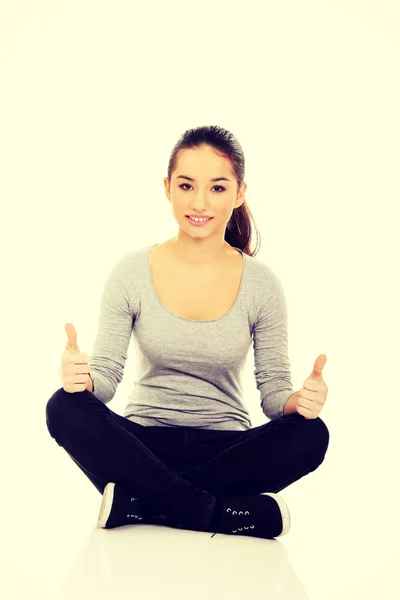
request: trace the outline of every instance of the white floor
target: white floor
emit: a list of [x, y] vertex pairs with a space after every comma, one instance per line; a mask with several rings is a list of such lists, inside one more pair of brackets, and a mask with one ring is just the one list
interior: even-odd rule
[[[399, 387], [399, 211], [398, 140], [400, 136], [398, 76], [400, 16], [398, 1], [334, 0], [330, 2], [242, 2], [238, 9], [229, 2], [211, 2], [192, 12], [184, 1], [155, 3], [36, 0], [0, 1], [1, 160], [0, 195], [2, 202], [1, 294], [0, 579], [0, 600], [196, 599], [400, 600]], [[294, 390], [301, 388], [320, 352], [329, 357], [323, 375], [330, 392], [322, 414], [331, 432], [330, 448], [321, 467], [281, 492], [291, 512], [292, 528], [283, 539], [267, 540], [139, 525], [110, 530], [96, 528], [101, 496], [61, 447], [49, 436], [45, 423], [45, 402], [60, 384], [58, 374], [66, 339], [64, 323], [75, 324], [80, 352], [91, 353], [97, 332], [100, 297], [110, 270], [127, 252], [168, 239], [179, 233], [164, 196], [162, 180], [174, 142], [188, 128], [205, 123], [228, 127], [243, 145], [249, 171], [247, 199], [261, 235], [261, 250], [257, 257], [273, 268], [284, 286], [289, 318], [289, 346]], [[121, 413], [134, 383], [135, 352], [131, 344], [123, 381], [109, 407]], [[244, 397], [253, 417], [263, 417], [250, 359], [247, 382], [244, 378]], [[161, 134], [155, 145], [148, 133], [148, 123]]]
[[[400, 567], [398, 501], [398, 457], [385, 451], [385, 443], [380, 437], [378, 450], [370, 433], [354, 435], [349, 428], [331, 429], [331, 447], [321, 468], [281, 491], [290, 509], [293, 526], [285, 537], [273, 540], [217, 534], [211, 540], [211, 534], [150, 525], [133, 525], [106, 531], [96, 526], [101, 495], [48, 434], [40, 407], [25, 413], [31, 419], [30, 438], [23, 440], [16, 438], [14, 447], [3, 448], [2, 525], [0, 596], [7, 600], [27, 598], [58, 599], [110, 598], [112, 592], [118, 591], [118, 598], [192, 598], [243, 598], [253, 593], [258, 597], [313, 600], [400, 599], [400, 585], [397, 575]], [[26, 437], [27, 427], [21, 429]]]

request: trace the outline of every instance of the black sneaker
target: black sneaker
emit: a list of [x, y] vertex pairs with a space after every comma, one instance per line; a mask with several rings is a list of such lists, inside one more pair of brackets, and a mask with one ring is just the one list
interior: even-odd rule
[[223, 502], [221, 525], [211, 537], [218, 533], [251, 536], [265, 538], [273, 538], [285, 535], [290, 530], [290, 514], [287, 506], [283, 498], [277, 494], [273, 493], [265, 493], [256, 495], [231, 498]]
[[134, 497], [125, 489], [121, 485], [110, 482], [104, 488], [103, 496], [98, 518], [98, 526], [104, 528], [112, 528], [125, 525], [141, 523], [146, 524], [163, 524], [167, 519], [162, 515], [153, 517], [145, 513], [140, 505], [139, 498]]

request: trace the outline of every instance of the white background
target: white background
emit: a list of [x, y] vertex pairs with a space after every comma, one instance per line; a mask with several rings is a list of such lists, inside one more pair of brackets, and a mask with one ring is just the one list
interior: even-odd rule
[[[321, 468], [282, 492], [292, 511], [292, 531], [278, 544], [286, 548], [293, 588], [284, 583], [278, 598], [400, 598], [395, 566], [399, 564], [398, 534], [399, 317], [400, 7], [396, 0], [245, 2], [167, 2], [3, 0], [0, 6], [0, 151], [1, 251], [2, 529], [0, 590], [4, 587], [8, 600], [35, 592], [49, 598], [74, 578], [82, 585], [88, 570], [77, 556], [90, 535], [106, 534], [109, 544], [117, 532], [94, 530], [101, 496], [46, 430], [45, 403], [61, 384], [58, 372], [66, 340], [64, 324], [71, 321], [77, 329], [79, 350], [90, 355], [97, 331], [100, 295], [111, 268], [127, 251], [164, 241], [178, 232], [163, 184], [172, 147], [186, 128], [217, 124], [233, 132], [243, 147], [246, 163], [247, 200], [261, 233], [261, 248], [257, 256], [272, 267], [284, 285], [289, 317], [289, 350], [294, 390], [301, 388], [319, 354], [327, 354], [324, 379], [330, 391], [321, 416], [331, 432], [330, 446]], [[203, 557], [218, 539], [194, 532], [178, 532], [167, 528], [142, 527], [124, 534], [161, 549], [165, 535], [164, 561], [174, 541]], [[266, 561], [250, 571], [269, 542], [246, 538], [238, 568], [242, 585], [267, 590]], [[265, 423], [254, 379], [251, 353], [243, 387], [253, 426]], [[109, 407], [121, 415], [135, 378], [131, 346], [123, 381]], [[172, 580], [162, 587], [164, 597], [178, 597]], [[221, 535], [220, 557], [232, 547], [232, 539]], [[103, 580], [95, 567], [91, 585]], [[207, 582], [207, 573], [192, 575]], [[223, 584], [232, 596], [229, 577]]]

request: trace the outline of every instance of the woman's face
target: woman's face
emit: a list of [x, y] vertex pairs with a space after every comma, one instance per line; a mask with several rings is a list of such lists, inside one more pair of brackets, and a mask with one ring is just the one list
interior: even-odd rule
[[[171, 203], [174, 216], [179, 226], [185, 231], [202, 235], [207, 235], [221, 230], [223, 238], [226, 226], [231, 217], [233, 210], [242, 204], [247, 186], [243, 183], [238, 195], [237, 190], [237, 179], [233, 173], [229, 159], [219, 156], [209, 145], [201, 148], [180, 150], [178, 154], [177, 167], [171, 175], [171, 186], [169, 187], [167, 176], [164, 180], [167, 198]], [[193, 215], [214, 217], [204, 227], [195, 227], [186, 219], [188, 214]], [[218, 178], [218, 181], [210, 181]]]

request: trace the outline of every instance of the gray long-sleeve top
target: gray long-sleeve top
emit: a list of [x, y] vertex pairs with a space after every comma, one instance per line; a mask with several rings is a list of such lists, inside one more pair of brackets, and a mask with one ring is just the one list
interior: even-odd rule
[[127, 254], [114, 265], [107, 279], [101, 299], [98, 331], [90, 361], [95, 397], [106, 404], [111, 401], [122, 378], [131, 336], [135, 345], [136, 379], [124, 412], [125, 417], [145, 426], [182, 426], [223, 430], [244, 430], [252, 427], [250, 417], [242, 396], [242, 372], [252, 342], [254, 350], [254, 374], [263, 412], [270, 419], [283, 415], [283, 406], [293, 392], [288, 354], [287, 309], [283, 288], [280, 280], [270, 267], [255, 257], [251, 257], [237, 248], [244, 258], [244, 269], [238, 294], [235, 303], [225, 315], [218, 319], [203, 321], [192, 321], [174, 314], [162, 304], [156, 292], [150, 270], [150, 245]]

